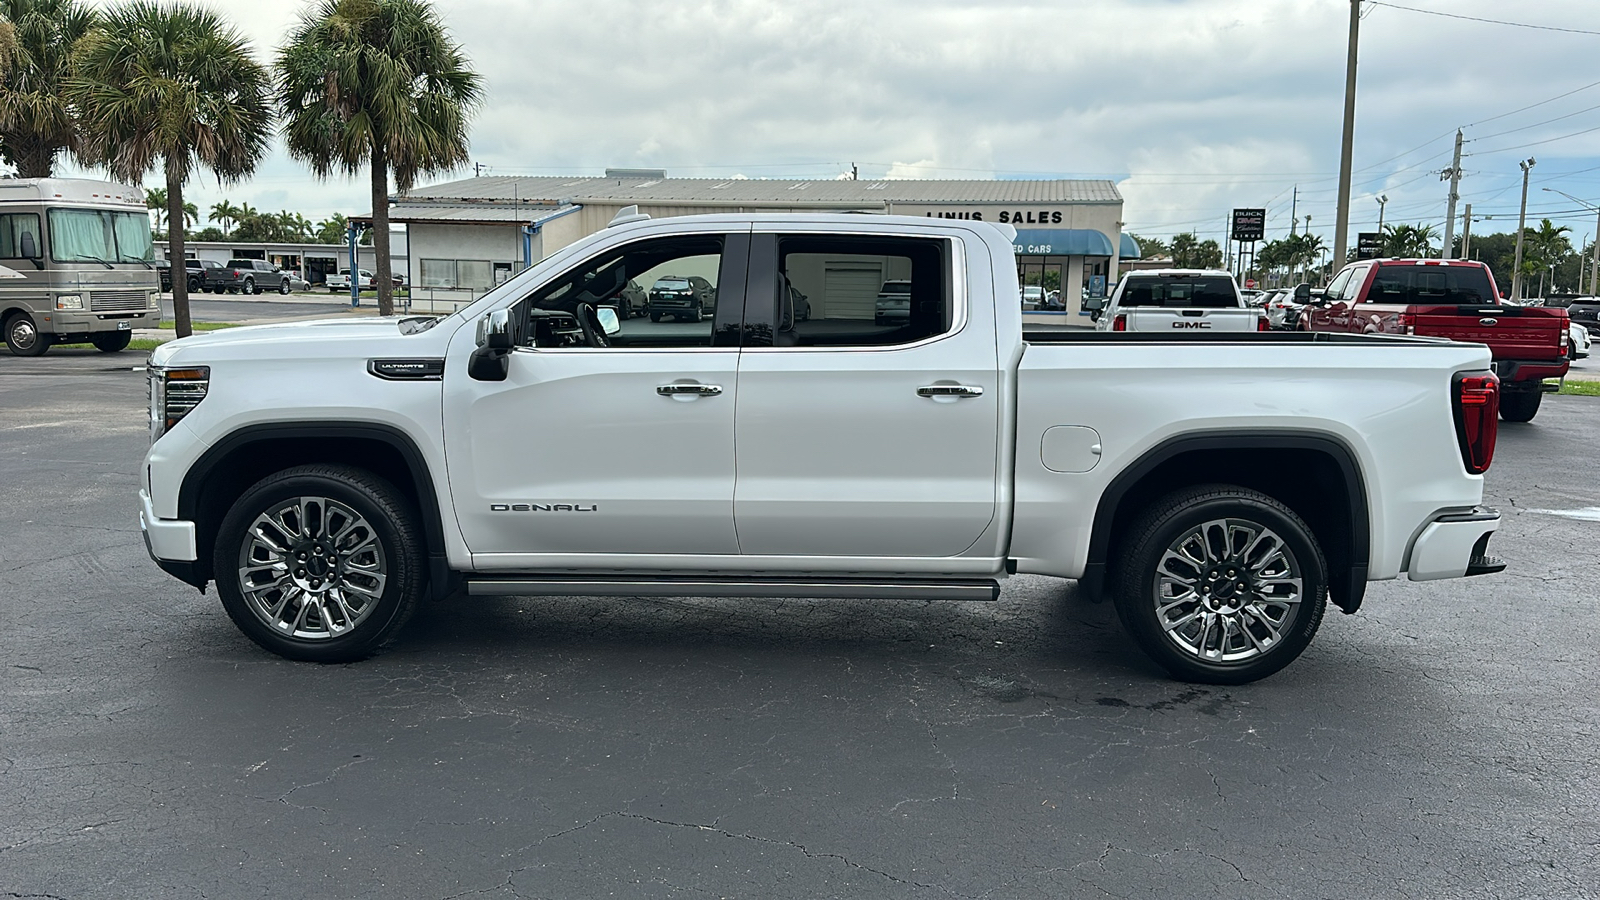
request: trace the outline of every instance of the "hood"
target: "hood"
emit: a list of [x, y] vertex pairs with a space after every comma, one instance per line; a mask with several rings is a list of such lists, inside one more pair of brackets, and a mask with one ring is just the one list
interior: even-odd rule
[[163, 344], [152, 353], [150, 364], [156, 366], [204, 364], [217, 359], [242, 358], [366, 355], [372, 352], [371, 345], [380, 343], [401, 349], [382, 352], [406, 352], [410, 343], [418, 354], [427, 352], [422, 344], [432, 345], [442, 336], [441, 329], [417, 327], [436, 317], [414, 316], [364, 317], [321, 319], [238, 327], [196, 333], [189, 337]]

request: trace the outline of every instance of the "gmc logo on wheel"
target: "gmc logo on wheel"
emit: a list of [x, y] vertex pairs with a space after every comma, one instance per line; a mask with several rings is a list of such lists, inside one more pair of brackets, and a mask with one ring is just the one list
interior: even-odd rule
[[1207, 322], [1199, 321], [1192, 322], [1188, 321], [1177, 321], [1172, 323], [1172, 328], [1183, 329], [1201, 329], [1212, 328], [1211, 323]]

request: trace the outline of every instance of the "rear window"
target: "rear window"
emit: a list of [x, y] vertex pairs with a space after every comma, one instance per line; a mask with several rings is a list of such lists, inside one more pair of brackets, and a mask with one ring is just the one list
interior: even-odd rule
[[1130, 276], [1119, 303], [1124, 307], [1236, 308], [1240, 306], [1232, 279], [1213, 276], [1141, 277]]
[[660, 290], [689, 290], [691, 286], [688, 280], [682, 279], [661, 279], [656, 281], [654, 287]]
[[1471, 305], [1498, 304], [1499, 300], [1484, 269], [1477, 266], [1433, 266], [1400, 265], [1379, 267], [1367, 296], [1367, 302], [1406, 305], [1447, 304], [1464, 304]]

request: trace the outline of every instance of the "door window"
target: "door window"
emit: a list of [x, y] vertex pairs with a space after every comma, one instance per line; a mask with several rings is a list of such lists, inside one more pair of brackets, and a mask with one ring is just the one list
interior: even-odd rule
[[[733, 242], [717, 234], [643, 241], [610, 250], [569, 270], [528, 298], [517, 309], [523, 325], [524, 344], [542, 349], [605, 347], [643, 349], [737, 346], [742, 309], [743, 257], [739, 252], [725, 252], [725, 245]], [[593, 335], [599, 324], [591, 319], [587, 328], [582, 321], [606, 306], [616, 310], [620, 329], [602, 341]]]
[[747, 344], [762, 347], [878, 347], [910, 344], [951, 332], [956, 321], [953, 293], [948, 278], [949, 242], [941, 240], [858, 236], [778, 236], [775, 244], [758, 245], [752, 252], [751, 306], [747, 313]]
[[1338, 301], [1343, 299], [1343, 292], [1352, 279], [1355, 269], [1346, 269], [1334, 278], [1325, 291], [1325, 297], [1330, 301]]

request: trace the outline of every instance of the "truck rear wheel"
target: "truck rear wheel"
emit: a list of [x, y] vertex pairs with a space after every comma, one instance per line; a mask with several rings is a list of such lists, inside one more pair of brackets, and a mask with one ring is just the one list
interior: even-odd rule
[[28, 357], [40, 356], [46, 352], [53, 342], [53, 335], [40, 333], [34, 320], [26, 313], [18, 312], [4, 322], [4, 340], [11, 353], [17, 356]]
[[1119, 617], [1136, 644], [1180, 681], [1222, 684], [1243, 684], [1274, 674], [1298, 657], [1318, 630], [1326, 605], [1328, 580], [1325, 559], [1309, 527], [1291, 509], [1265, 494], [1234, 485], [1208, 485], [1175, 492], [1153, 503], [1126, 533], [1128, 540], [1116, 571], [1115, 602]]
[[387, 480], [350, 466], [308, 465], [288, 469], [261, 480], [236, 501], [219, 527], [212, 557], [218, 591], [227, 612], [239, 629], [263, 648], [289, 659], [330, 663], [358, 661], [370, 655], [398, 632], [415, 609], [423, 588], [418, 521], [411, 503]]
[[1524, 423], [1533, 420], [1541, 404], [1543, 393], [1539, 391], [1519, 391], [1502, 392], [1499, 409], [1501, 418], [1508, 422]]
[[278, 292], [282, 295], [287, 295], [291, 292], [290, 281], [286, 278], [281, 280], [279, 285]]
[[132, 336], [130, 331], [118, 331], [97, 333], [90, 336], [90, 341], [95, 348], [103, 352], [110, 353], [120, 352], [129, 346]]

